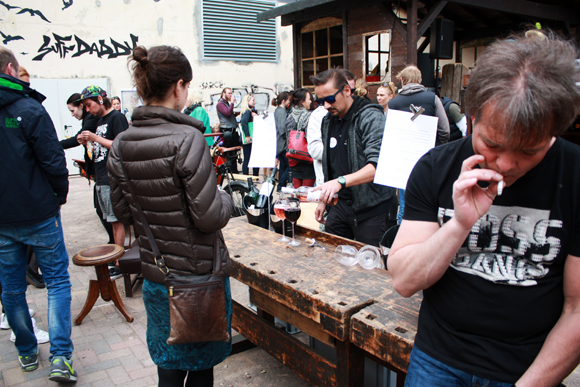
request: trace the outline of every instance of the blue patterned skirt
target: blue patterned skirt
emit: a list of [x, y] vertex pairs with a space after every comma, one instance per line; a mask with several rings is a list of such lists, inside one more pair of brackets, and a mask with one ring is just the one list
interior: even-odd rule
[[[150, 355], [154, 363], [159, 367], [166, 369], [176, 369], [188, 371], [197, 371], [211, 368], [223, 361], [230, 354], [232, 347], [231, 339], [228, 343], [217, 341], [211, 342], [182, 344], [178, 345], [168, 345], [166, 341], [170, 332], [170, 318], [166, 285], [144, 280], [143, 289], [143, 298], [147, 315], [147, 343]], [[226, 307], [228, 326], [231, 336], [232, 302], [229, 277], [225, 279]]]

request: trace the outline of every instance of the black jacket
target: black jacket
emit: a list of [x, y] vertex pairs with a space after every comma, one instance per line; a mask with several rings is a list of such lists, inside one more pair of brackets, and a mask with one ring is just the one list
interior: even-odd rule
[[0, 180], [0, 227], [29, 225], [39, 223], [58, 213], [60, 205], [65, 203], [68, 192], [68, 174], [64, 151], [59, 143], [55, 129], [50, 117], [41, 104], [45, 97], [29, 87], [29, 84], [7, 75], [0, 73]]
[[[198, 120], [167, 108], [143, 106], [134, 109], [132, 126], [115, 138], [107, 160], [113, 209], [119, 221], [125, 224], [133, 224], [138, 235], [143, 276], [148, 280], [158, 283], [164, 283], [164, 276], [155, 264], [153, 253], [122, 170], [119, 154], [121, 149], [126, 171], [167, 266], [176, 275], [196, 274], [203, 275], [212, 271], [214, 258], [221, 259], [224, 273], [230, 274], [232, 264], [221, 231], [229, 221], [233, 207], [232, 198], [224, 191], [218, 191], [216, 177], [208, 147], [203, 135], [204, 125]], [[213, 251], [216, 234], [218, 238], [218, 251]]]

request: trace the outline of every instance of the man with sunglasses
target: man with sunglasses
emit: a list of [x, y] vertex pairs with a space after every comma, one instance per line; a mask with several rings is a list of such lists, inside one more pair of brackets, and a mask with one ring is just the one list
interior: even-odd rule
[[326, 232], [377, 246], [386, 229], [389, 207], [394, 198], [395, 189], [373, 183], [385, 122], [385, 118], [382, 107], [352, 94], [352, 90], [347, 83], [346, 70], [333, 68], [310, 78], [314, 85], [318, 104], [323, 105], [329, 112], [322, 121], [321, 131], [324, 148], [322, 160], [325, 183], [314, 190], [321, 190], [321, 203], [315, 211], [316, 221], [324, 223], [323, 215], [326, 204], [330, 202], [334, 194], [338, 193], [339, 199], [337, 205], [329, 207], [326, 222]]

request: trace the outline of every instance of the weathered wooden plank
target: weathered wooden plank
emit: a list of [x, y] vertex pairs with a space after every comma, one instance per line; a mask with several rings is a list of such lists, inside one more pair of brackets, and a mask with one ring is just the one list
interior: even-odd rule
[[253, 313], [234, 301], [233, 310], [232, 327], [251, 342], [258, 346], [306, 380], [315, 386], [330, 387], [337, 385], [336, 366], [319, 354], [285, 332], [262, 320]]
[[322, 330], [320, 325], [287, 307], [276, 302], [266, 295], [254, 289], [250, 288], [250, 302], [259, 308], [277, 317], [283, 321], [292, 321], [292, 325], [296, 327], [305, 333], [334, 348], [336, 341], [334, 338]]

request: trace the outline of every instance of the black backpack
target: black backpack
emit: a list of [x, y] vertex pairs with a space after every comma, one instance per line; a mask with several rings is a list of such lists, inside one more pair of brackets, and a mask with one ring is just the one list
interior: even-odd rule
[[450, 116], [450, 111], [449, 109], [452, 104], [457, 104], [459, 107], [459, 104], [449, 98], [445, 97], [440, 97], [442, 103], [444, 107], [448, 120], [450, 128], [450, 137], [449, 142], [454, 141], [462, 138], [463, 136], [462, 132], [457, 126], [455, 122], [453, 122]]

